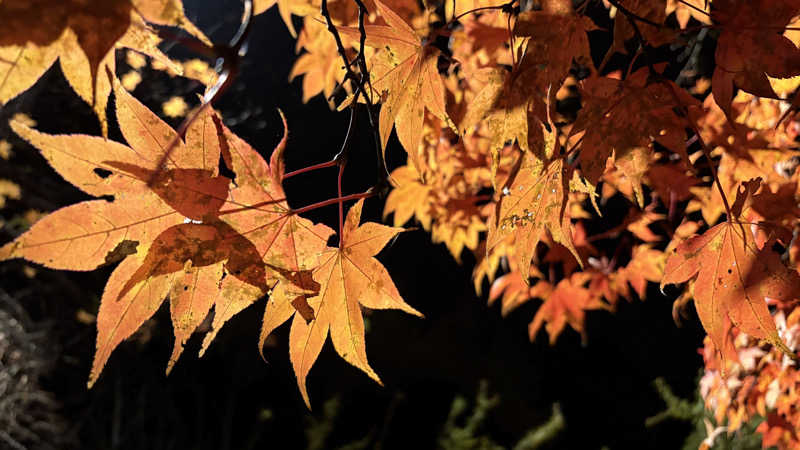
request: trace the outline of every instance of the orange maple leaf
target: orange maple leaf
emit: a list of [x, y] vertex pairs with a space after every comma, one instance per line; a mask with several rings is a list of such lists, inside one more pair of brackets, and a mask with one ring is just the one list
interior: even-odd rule
[[513, 90], [521, 90], [521, 98], [527, 98], [534, 113], [540, 120], [545, 121], [548, 116], [546, 109], [549, 105], [555, 106], [553, 99], [569, 73], [574, 61], [594, 71], [587, 32], [598, 29], [589, 18], [575, 13], [570, 0], [547, 0], [542, 2], [542, 10], [521, 12], [514, 27], [514, 35], [528, 39], [518, 63], [514, 69], [516, 85]]
[[341, 58], [336, 47], [336, 42], [332, 39], [325, 25], [310, 17], [305, 17], [304, 26], [297, 40], [296, 47], [299, 53], [301, 48], [307, 51], [300, 55], [295, 62], [289, 75], [289, 82], [299, 76], [303, 76], [302, 84], [303, 94], [303, 102], [305, 103], [321, 92], [326, 100], [331, 98], [336, 87], [343, 79], [346, 73], [341, 63]]
[[563, 279], [554, 288], [550, 284], [548, 289], [541, 287], [542, 294], [537, 295], [545, 300], [539, 308], [533, 320], [529, 325], [529, 337], [531, 341], [535, 339], [541, 326], [546, 323], [545, 328], [549, 336], [549, 343], [553, 345], [567, 323], [575, 330], [579, 332], [585, 341], [586, 337], [583, 326], [585, 317], [585, 310], [602, 309], [607, 307], [597, 296], [584, 286], [589, 279], [591, 275], [585, 272], [576, 272], [571, 277]]
[[431, 185], [425, 184], [421, 181], [419, 174], [414, 166], [401, 166], [390, 173], [397, 186], [389, 193], [384, 206], [384, 218], [393, 213], [393, 223], [395, 227], [400, 227], [414, 217], [419, 221], [425, 230], [430, 230], [432, 220], [431, 213], [433, 206], [430, 196], [433, 190]]
[[743, 184], [737, 193], [737, 198], [732, 208], [734, 218], [713, 227], [701, 235], [688, 239], [676, 247], [667, 260], [661, 285], [679, 283], [695, 278], [694, 290], [695, 306], [704, 328], [723, 357], [736, 359], [735, 355], [726, 355], [726, 349], [731, 348], [728, 341], [731, 323], [753, 337], [766, 340], [788, 354], [793, 354], [781, 340], [767, 306], [766, 299], [791, 300], [800, 296], [800, 276], [782, 263], [778, 254], [773, 251], [769, 242], [762, 248], [758, 248], [750, 225], [738, 222], [738, 218], [747, 197], [753, 194], [760, 184], [760, 179], [755, 179]]
[[[379, 0], [374, 1], [380, 15], [389, 26], [365, 25], [366, 36], [365, 45], [381, 50], [373, 59], [374, 66], [370, 76], [372, 88], [383, 98], [379, 118], [379, 132], [383, 150], [385, 148], [394, 125], [400, 141], [416, 168], [422, 172], [424, 162], [418, 150], [423, 134], [424, 110], [428, 110], [457, 132], [446, 111], [444, 84], [438, 71], [437, 62], [440, 51], [431, 45], [423, 43], [422, 39], [407, 22]], [[344, 27], [337, 27], [342, 34], [358, 41], [360, 34], [358, 28]]]
[[[307, 285], [291, 288], [301, 276], [298, 264], [318, 255], [332, 231], [291, 214], [280, 185], [283, 170], [282, 153], [286, 136], [274, 153], [271, 168], [254, 150], [223, 127], [213, 112], [207, 111], [188, 128], [185, 141], [178, 140], [164, 168], [156, 167], [177, 133], [124, 90], [119, 84], [115, 84], [117, 118], [122, 132], [131, 147], [97, 137], [82, 135], [46, 135], [13, 121], [12, 129], [40, 150], [47, 160], [66, 180], [93, 196], [114, 195], [114, 201], [93, 200], [62, 208], [36, 223], [28, 232], [0, 248], [0, 260], [20, 257], [58, 269], [87, 270], [121, 260], [106, 285], [98, 314], [97, 350], [88, 384], [94, 384], [114, 348], [141, 326], [158, 308], [168, 294], [176, 341], [167, 369], [168, 373], [182, 352], [184, 343], [214, 306], [215, 313], [211, 331], [204, 339], [201, 356], [222, 325], [231, 317], [270, 291], [280, 280], [283, 292], [308, 291]], [[220, 153], [236, 174], [236, 187], [231, 189], [231, 180], [218, 174]]]
[[[538, 119], [529, 116], [527, 99], [518, 85], [525, 84], [525, 78], [519, 76], [519, 71], [509, 72], [502, 69], [486, 68], [470, 74], [470, 79], [483, 85], [471, 101], [459, 126], [464, 133], [484, 120], [489, 130], [489, 148], [492, 158], [490, 169], [493, 187], [497, 188], [497, 174], [500, 163], [500, 152], [505, 147], [507, 142], [516, 143], [523, 151], [538, 150], [541, 133], [536, 133], [540, 125]], [[530, 134], [530, 138], [533, 142], [529, 142], [529, 121], [536, 127]]]
[[[501, 191], [501, 195], [488, 220], [487, 250], [491, 250], [509, 236], [514, 236], [515, 248], [514, 252], [520, 272], [525, 280], [529, 277], [530, 264], [537, 246], [547, 229], [555, 241], [567, 247], [580, 263], [581, 259], [572, 242], [572, 229], [569, 215], [566, 209], [569, 194], [567, 170], [561, 158], [544, 163], [530, 152], [523, 152], [518, 170], [509, 179]], [[555, 143], [555, 129], [549, 139], [548, 147], [553, 150]]]
[[[547, 281], [539, 280], [535, 285], [531, 286], [528, 280], [523, 280], [519, 271], [512, 271], [496, 279], [491, 285], [487, 304], [491, 306], [501, 297], [501, 314], [504, 318], [512, 311], [529, 300], [533, 297], [546, 297], [553, 288]], [[538, 272], [532, 275], [540, 278], [542, 276], [534, 266], [534, 271]]]
[[359, 225], [364, 200], [360, 200], [349, 210], [342, 232], [340, 248], [327, 248], [319, 258], [320, 264], [313, 271], [313, 278], [319, 285], [319, 294], [307, 301], [315, 311], [317, 316], [309, 322], [291, 308], [277, 302], [274, 296], [270, 298], [264, 320], [261, 343], [276, 327], [293, 317], [290, 333], [290, 357], [304, 401], [310, 406], [306, 385], [307, 376], [329, 334], [337, 353], [349, 363], [365, 372], [371, 378], [380, 383], [379, 377], [368, 364], [364, 336], [365, 332], [361, 308], [380, 309], [397, 309], [422, 317], [420, 313], [404, 302], [387, 271], [374, 256], [403, 229], [370, 222]]

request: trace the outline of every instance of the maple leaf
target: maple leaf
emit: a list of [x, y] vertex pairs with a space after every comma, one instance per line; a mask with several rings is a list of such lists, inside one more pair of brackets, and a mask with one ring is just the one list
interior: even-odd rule
[[[305, 49], [306, 53], [301, 54], [297, 59], [289, 75], [289, 80], [302, 75], [303, 103], [307, 102], [312, 97], [322, 92], [325, 98], [329, 99], [337, 85], [342, 81], [346, 73], [341, 63], [341, 57], [336, 46], [336, 42], [332, 39], [325, 25], [310, 17], [306, 17], [304, 21], [304, 27], [298, 38], [296, 47], [299, 53], [301, 47]], [[347, 45], [348, 40], [342, 45]]]
[[[320, 285], [312, 279], [311, 270], [319, 265], [318, 259], [334, 230], [322, 224], [317, 224], [291, 213], [282, 186], [284, 171], [283, 152], [285, 148], [286, 135], [272, 154], [269, 165], [252, 147], [232, 133], [218, 121], [215, 122], [226, 140], [222, 155], [236, 174], [236, 189], [231, 190], [225, 208], [220, 213], [231, 226], [255, 244], [257, 250], [267, 267], [278, 272], [279, 278], [266, 307], [259, 345], [260, 352], [274, 322], [282, 323], [288, 319], [285, 315], [300, 311], [301, 320], [311, 320], [316, 312], [309, 307], [308, 298], [317, 294]], [[221, 316], [219, 325], [248, 305], [248, 299], [244, 296]], [[205, 348], [213, 337], [211, 333], [203, 343]], [[215, 329], [217, 320], [215, 315]]]
[[522, 151], [529, 151], [531, 147], [536, 148], [536, 132], [538, 125], [531, 134], [533, 145], [529, 142], [529, 118], [526, 98], [516, 86], [516, 72], [509, 73], [501, 69], [484, 69], [471, 75], [472, 80], [485, 79], [483, 87], [478, 91], [470, 104], [459, 126], [464, 133], [483, 120], [489, 128], [490, 150], [492, 158], [491, 173], [493, 186], [497, 188], [497, 176], [500, 160], [500, 152], [508, 142], [517, 142]]
[[392, 179], [398, 184], [387, 196], [383, 214], [384, 218], [390, 214], [394, 213], [393, 222], [395, 227], [400, 227], [414, 217], [421, 223], [424, 229], [430, 229], [432, 217], [430, 212], [431, 204], [429, 197], [433, 187], [421, 182], [420, 177], [414, 166], [401, 166], [391, 173]]
[[[531, 286], [528, 281], [523, 279], [519, 271], [513, 271], [498, 278], [493, 282], [489, 293], [488, 304], [490, 307], [502, 294], [501, 305], [501, 314], [504, 318], [512, 311], [529, 300], [534, 297], [541, 297], [546, 298], [548, 293], [552, 290], [552, 287], [547, 281], [539, 280], [535, 285]], [[541, 277], [542, 275], [537, 271], [532, 276]]]
[[481, 216], [479, 207], [475, 205], [472, 199], [449, 201], [433, 225], [431, 236], [433, 243], [441, 242], [445, 244], [457, 262], [461, 262], [461, 253], [465, 247], [474, 250], [478, 247], [480, 233], [486, 230], [485, 218]]
[[736, 356], [724, 354], [729, 345], [729, 331], [731, 323], [753, 337], [766, 340], [788, 354], [793, 354], [781, 340], [767, 306], [766, 299], [791, 300], [800, 296], [800, 276], [783, 265], [778, 254], [773, 251], [769, 243], [762, 248], [757, 247], [749, 225], [737, 221], [747, 197], [753, 194], [760, 184], [760, 179], [755, 179], [741, 185], [731, 212], [734, 217], [710, 229], [703, 234], [686, 240], [675, 248], [667, 260], [661, 285], [679, 283], [695, 278], [694, 290], [695, 306], [704, 328], [723, 357]]
[[420, 313], [404, 302], [385, 268], [374, 256], [403, 229], [370, 222], [359, 225], [363, 203], [362, 198], [349, 210], [342, 232], [340, 248], [327, 248], [319, 257], [319, 266], [313, 270], [313, 278], [319, 285], [319, 294], [307, 300], [316, 313], [314, 320], [308, 321], [299, 314], [284, 305], [276, 304], [271, 296], [267, 309], [270, 313], [265, 315], [261, 344], [277, 326], [293, 317], [290, 333], [290, 356], [304, 402], [310, 407], [306, 384], [307, 375], [318, 356], [329, 333], [336, 352], [349, 363], [363, 371], [379, 384], [380, 378], [368, 364], [364, 336], [365, 331], [361, 308], [380, 309], [397, 309], [422, 317]]
[[[30, 230], [0, 249], [0, 259], [19, 257], [57, 269], [90, 270], [107, 263], [124, 260], [113, 272], [104, 291], [98, 316], [97, 352], [90, 379], [90, 385], [96, 380], [112, 350], [153, 314], [185, 268], [184, 263], [191, 261], [192, 267], [200, 267], [234, 261], [236, 266], [247, 266], [248, 250], [229, 246], [241, 239], [215, 220], [228, 192], [229, 180], [218, 174], [219, 145], [216, 139], [206, 139], [214, 128], [209, 114], [199, 118], [187, 131], [186, 143], [179, 141], [162, 171], [157, 166], [166, 148], [175, 136], [175, 132], [122, 88], [116, 84], [116, 114], [123, 135], [131, 147], [97, 137], [82, 135], [46, 135], [14, 121], [11, 125], [15, 132], [39, 149], [54, 169], [72, 184], [93, 196], [114, 196], [113, 201], [91, 200], [60, 209], [36, 223]], [[261, 290], [267, 285], [262, 273], [261, 280], [248, 280]], [[147, 182], [158, 171], [154, 183], [149, 188]], [[201, 245], [203, 240], [210, 240], [213, 244]], [[205, 221], [202, 225], [184, 222]]]
[[[666, 0], [626, 0], [623, 7], [635, 16], [645, 20], [638, 20], [638, 30], [645, 42], [655, 47], [672, 42], [676, 35], [674, 31], [666, 27], [658, 27], [651, 24], [662, 24], [666, 18], [668, 7]], [[637, 35], [630, 18], [613, 6], [610, 12], [614, 19], [613, 38], [612, 44], [600, 66], [604, 67], [614, 53], [626, 53], [625, 42]], [[604, 4], [611, 6], [610, 2], [604, 0]]]
[[158, 24], [179, 26], [210, 46], [208, 39], [184, 16], [180, 0], [131, 0], [117, 1], [95, 0], [69, 0], [61, 2], [46, 0], [5, 0], [0, 5], [0, 63], [0, 106], [26, 90], [58, 59], [66, 79], [78, 95], [92, 107], [99, 118], [104, 135], [108, 135], [105, 112], [111, 84], [104, 72], [114, 72], [115, 63], [113, 50], [115, 46], [131, 48], [164, 62], [177, 73], [182, 73], [181, 67], [176, 65], [157, 48], [160, 40], [155, 32], [146, 25], [145, 20]]
[[714, 9], [711, 17], [717, 28], [722, 30], [718, 40], [715, 54], [716, 66], [712, 78], [712, 91], [716, 102], [729, 118], [734, 123], [731, 107], [734, 91], [734, 86], [761, 97], [778, 98], [770, 84], [768, 77], [779, 78], [787, 78], [800, 75], [800, 51], [791, 40], [782, 35], [785, 28], [800, 11], [800, 3], [795, 0], [763, 0], [753, 1], [719, 0], [714, 2]]
[[630, 262], [624, 268], [619, 270], [620, 278], [626, 281], [633, 287], [640, 299], [645, 299], [647, 282], [660, 282], [663, 277], [663, 271], [665, 260], [664, 253], [645, 244], [636, 246], [632, 251]]
[[524, 38], [528, 38], [522, 55], [515, 70], [517, 72], [515, 89], [521, 89], [523, 96], [529, 99], [534, 115], [544, 122], [548, 116], [547, 106], [554, 102], [549, 97], [554, 95], [566, 78], [574, 62], [594, 71], [587, 32], [598, 29], [588, 17], [575, 14], [570, 0], [548, 0], [542, 3], [542, 11], [528, 11], [520, 13], [514, 29], [514, 35]]
[[664, 204], [668, 204], [673, 198], [677, 201], [683, 201], [689, 199], [691, 196], [690, 188], [700, 182], [695, 177], [688, 173], [686, 166], [682, 164], [652, 164], [648, 167], [647, 176], [648, 184], [659, 197]]
[[[421, 171], [424, 163], [418, 150], [423, 136], [424, 111], [427, 110], [457, 132], [446, 111], [444, 84], [438, 71], [437, 62], [440, 51], [430, 44], [425, 44], [412, 27], [391, 9], [379, 0], [374, 0], [379, 14], [389, 26], [370, 25], [365, 26], [366, 36], [365, 45], [382, 50], [374, 58], [382, 58], [382, 69], [377, 71], [374, 67], [370, 76], [372, 88], [383, 98], [379, 118], [379, 131], [382, 149], [385, 149], [393, 127], [395, 127], [399, 139], [416, 168]], [[358, 41], [360, 34], [358, 28], [344, 27], [337, 27], [342, 34]]]
[[597, 296], [584, 286], [589, 279], [590, 274], [583, 272], [576, 272], [571, 276], [562, 280], [553, 288], [551, 284], [548, 289], [538, 288], [543, 292], [538, 296], [545, 299], [544, 303], [540, 306], [533, 320], [529, 325], [529, 337], [531, 341], [535, 339], [541, 327], [546, 323], [545, 328], [548, 334], [550, 344], [554, 345], [556, 340], [567, 324], [580, 333], [584, 342], [586, 338], [583, 326], [586, 310], [601, 309], [606, 308], [605, 304], [599, 300]]
[[[529, 276], [530, 264], [538, 244], [547, 229], [555, 241], [562, 244], [574, 255], [576, 260], [581, 261], [580, 257], [572, 242], [572, 232], [570, 218], [566, 210], [569, 194], [567, 170], [561, 158], [544, 163], [530, 152], [523, 152], [517, 172], [511, 176], [501, 191], [501, 196], [488, 220], [487, 249], [491, 249], [509, 236], [514, 236], [515, 248], [514, 254], [524, 280]], [[555, 129], [547, 146], [552, 149], [555, 144]]]
[[[297, 265], [317, 257], [332, 231], [291, 214], [280, 185], [283, 172], [282, 154], [286, 135], [273, 154], [272, 166], [266, 164], [258, 153], [222, 126], [214, 112], [206, 111], [187, 130], [185, 142], [179, 139], [162, 169], [157, 166], [177, 133], [124, 90], [119, 84], [115, 84], [116, 114], [123, 135], [131, 147], [97, 137], [81, 135], [51, 136], [13, 122], [12, 129], [40, 150], [45, 158], [65, 179], [93, 196], [113, 195], [114, 201], [93, 200], [62, 208], [36, 223], [28, 232], [0, 248], [0, 259], [20, 257], [58, 269], [87, 270], [122, 260], [107, 283], [99, 308], [97, 350], [88, 384], [94, 384], [114, 348], [143, 324], [169, 294], [176, 341], [166, 372], [170, 372], [185, 343], [213, 307], [215, 312], [212, 328], [203, 341], [201, 356], [224, 323], [280, 282], [283, 298], [295, 292], [309, 290]], [[220, 153], [236, 174], [236, 187], [231, 189], [231, 180], [218, 174]]]

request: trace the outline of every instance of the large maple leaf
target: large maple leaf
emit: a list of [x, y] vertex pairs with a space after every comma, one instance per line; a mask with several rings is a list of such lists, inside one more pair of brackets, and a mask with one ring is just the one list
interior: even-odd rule
[[30, 88], [58, 58], [66, 79], [81, 98], [91, 105], [100, 120], [104, 135], [107, 134], [106, 107], [112, 84], [105, 75], [105, 69], [114, 72], [115, 62], [113, 50], [115, 46], [128, 47], [160, 60], [177, 73], [182, 73], [180, 66], [172, 63], [157, 47], [160, 41], [155, 31], [148, 27], [146, 22], [162, 25], [179, 26], [205, 43], [211, 43], [184, 15], [181, 0], [69, 0], [62, 1], [40, 0], [4, 0], [0, 5], [0, 75], [0, 106]]
[[[550, 232], [554, 240], [568, 248], [578, 261], [582, 261], [572, 242], [572, 228], [567, 207], [569, 192], [567, 169], [562, 158], [556, 158], [545, 163], [531, 152], [523, 152], [517, 171], [511, 176], [501, 191], [501, 195], [488, 220], [487, 250], [490, 250], [510, 236], [514, 236], [515, 248], [514, 254], [520, 271], [524, 280], [529, 278], [531, 261], [539, 243], [546, 231]], [[553, 153], [556, 144], [555, 131], [547, 137], [545, 153]]]
[[[383, 98], [379, 118], [379, 131], [382, 147], [385, 148], [394, 125], [400, 141], [417, 169], [421, 171], [424, 168], [419, 149], [423, 134], [424, 112], [425, 108], [457, 132], [446, 111], [444, 84], [438, 71], [437, 62], [440, 51], [431, 45], [425, 43], [409, 24], [382, 2], [375, 0], [378, 12], [388, 26], [369, 25], [365, 27], [366, 35], [365, 45], [381, 50], [373, 59], [373, 68], [370, 75], [372, 88]], [[338, 27], [340, 32], [358, 42], [360, 35], [358, 28]]]
[[695, 278], [694, 289], [695, 306], [703, 326], [719, 352], [725, 357], [736, 359], [734, 355], [723, 354], [731, 347], [729, 341], [731, 324], [753, 337], [766, 340], [788, 354], [792, 353], [781, 340], [767, 306], [766, 299], [791, 300], [800, 296], [800, 276], [782, 263], [778, 254], [772, 250], [771, 243], [758, 249], [750, 224], [740, 223], [738, 219], [746, 198], [754, 193], [761, 181], [756, 179], [743, 184], [732, 207], [733, 218], [713, 227], [701, 235], [690, 238], [674, 248], [666, 263], [661, 285], [679, 283]]
[[[164, 167], [157, 167], [177, 133], [116, 84], [116, 115], [127, 145], [87, 135], [46, 135], [15, 122], [11, 128], [37, 148], [49, 162], [66, 180], [93, 196], [113, 196], [113, 201], [93, 200], [63, 208], [40, 220], [27, 232], [0, 249], [0, 260], [21, 257], [56, 269], [91, 270], [98, 266], [122, 260], [111, 276], [103, 293], [97, 319], [98, 327], [97, 350], [89, 382], [94, 384], [112, 351], [147, 320], [169, 294], [176, 341], [168, 371], [182, 352], [183, 344], [214, 307], [213, 328], [203, 342], [201, 355], [224, 322], [265, 294], [276, 284], [296, 285], [297, 260], [307, 261], [309, 254], [317, 255], [332, 231], [291, 214], [280, 185], [284, 139], [274, 153], [272, 167], [268, 166], [258, 153], [223, 127], [212, 111], [204, 113], [188, 128], [185, 141], [178, 140]], [[231, 180], [218, 174], [220, 153], [236, 173], [236, 187], [231, 189]], [[282, 290], [290, 292], [297, 290], [283, 285]], [[307, 231], [314, 236], [306, 245]]]
[[380, 309], [398, 309], [421, 317], [419, 312], [404, 302], [386, 269], [374, 256], [403, 229], [370, 222], [359, 225], [364, 200], [360, 200], [348, 212], [343, 229], [339, 248], [327, 248], [319, 258], [319, 266], [313, 270], [313, 280], [319, 284], [319, 295], [308, 299], [308, 304], [315, 310], [315, 318], [309, 322], [299, 313], [275, 296], [270, 298], [264, 318], [261, 344], [276, 327], [293, 317], [290, 332], [290, 357], [304, 401], [310, 406], [306, 385], [307, 376], [329, 334], [337, 353], [349, 363], [365, 372], [371, 378], [380, 383], [379, 377], [370, 366], [367, 360], [364, 335], [365, 331], [361, 308]]

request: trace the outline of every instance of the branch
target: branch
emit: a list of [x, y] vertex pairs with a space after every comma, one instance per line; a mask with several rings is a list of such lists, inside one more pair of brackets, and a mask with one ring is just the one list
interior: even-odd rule
[[[644, 23], [659, 29], [665, 27], [662, 25], [640, 16], [621, 5], [618, 0], [608, 0], [608, 2], [618, 9], [621, 12], [630, 20], [631, 19]], [[633, 26], [635, 27], [637, 26], [632, 24]]]

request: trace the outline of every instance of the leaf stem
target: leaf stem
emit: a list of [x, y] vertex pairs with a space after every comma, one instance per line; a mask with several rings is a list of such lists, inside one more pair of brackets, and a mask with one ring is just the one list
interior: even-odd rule
[[371, 190], [369, 190], [364, 192], [330, 199], [312, 204], [307, 206], [291, 210], [289, 214], [299, 214], [334, 204], [347, 201], [371, 197], [376, 194]]
[[343, 160], [339, 165], [338, 175], [337, 179], [338, 211], [339, 226], [338, 230], [339, 234], [339, 249], [341, 250], [343, 247], [343, 221], [344, 215], [343, 210], [342, 187], [342, 176], [344, 171], [345, 163]]
[[337, 163], [336, 159], [329, 161], [309, 166], [287, 173], [283, 175], [282, 179], [285, 180], [291, 177], [312, 171], [329, 167], [335, 166]]

